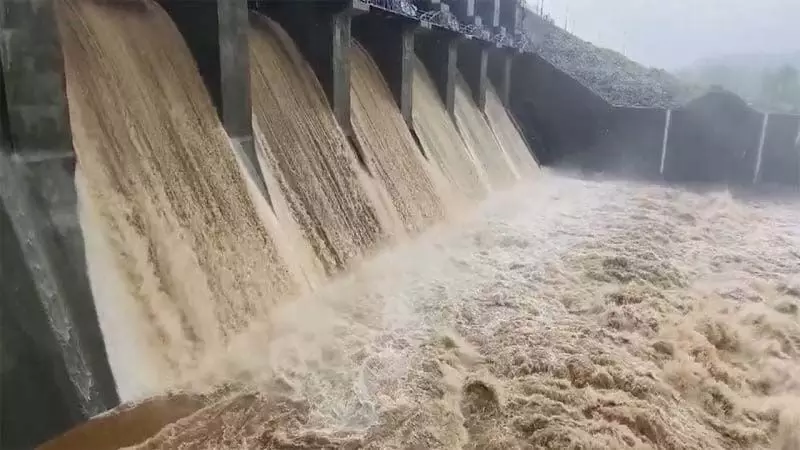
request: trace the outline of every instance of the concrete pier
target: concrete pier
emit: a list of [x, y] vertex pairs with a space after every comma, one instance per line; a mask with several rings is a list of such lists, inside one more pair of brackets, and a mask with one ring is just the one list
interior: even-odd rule
[[454, 116], [455, 96], [455, 84], [457, 67], [458, 47], [458, 41], [463, 37], [456, 33], [436, 26], [420, 27], [416, 39], [415, 46], [416, 52], [430, 74], [448, 112]]
[[475, 4], [476, 0], [444, 0], [447, 5], [449, 6], [450, 10], [461, 23], [467, 24], [471, 24], [475, 23], [476, 13]]
[[492, 44], [488, 42], [477, 39], [465, 39], [460, 42], [458, 48], [457, 66], [464, 78], [470, 88], [473, 98], [479, 108], [483, 110], [486, 103], [486, 92], [488, 85], [488, 65], [489, 49]]
[[[60, 431], [57, 427], [68, 426], [117, 405], [118, 398], [109, 366], [86, 272], [83, 236], [79, 222], [74, 177], [75, 163], [65, 87], [63, 58], [55, 18], [55, 0], [1, 0], [0, 5], [0, 42], [2, 66], [0, 112], [2, 147], [0, 151], [0, 196], [3, 218], [0, 308], [3, 316], [2, 359], [13, 362], [1, 368], [3, 387], [3, 410], [15, 412], [2, 417], [2, 448], [13, 448], [11, 441], [22, 446], [35, 444], [38, 436]], [[51, 376], [54, 384], [39, 387], [33, 380]], [[51, 421], [41, 420], [42, 411], [52, 412]], [[19, 384], [7, 390], [6, 380], [18, 380]]]
[[359, 43], [363, 45], [377, 63], [409, 128], [413, 129], [412, 106], [412, 87], [413, 79], [415, 31], [419, 25], [419, 21], [411, 18], [394, 14], [376, 9], [372, 9], [370, 13], [354, 17], [352, 21], [352, 33]]
[[499, 11], [499, 25], [505, 28], [509, 33], [513, 34], [518, 31], [521, 12], [520, 9], [520, 4], [519, 0], [500, 0]]
[[500, 0], [476, 0], [475, 8], [476, 14], [481, 17], [483, 25], [491, 29], [497, 29], [500, 25]]
[[516, 54], [515, 50], [504, 48], [492, 48], [488, 53], [488, 77], [506, 108], [510, 108], [509, 97], [511, 86], [512, 65]]
[[251, 7], [277, 21], [290, 35], [312, 67], [321, 83], [335, 115], [340, 125], [349, 137], [353, 136], [350, 101], [350, 74], [348, 56], [351, 43], [351, 24], [353, 16], [369, 12], [369, 5], [359, 0], [335, 0], [328, 2], [299, 2], [263, 1], [251, 3]]
[[199, 2], [178, 2], [170, 0], [158, 0], [181, 32], [197, 63], [199, 71], [213, 100], [224, 127], [249, 174], [265, 197], [270, 199], [256, 155], [253, 138], [250, 84], [247, 0], [211, 0]]

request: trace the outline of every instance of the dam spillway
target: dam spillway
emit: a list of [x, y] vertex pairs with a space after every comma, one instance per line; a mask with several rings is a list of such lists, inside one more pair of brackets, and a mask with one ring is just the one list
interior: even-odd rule
[[[536, 56], [526, 40], [514, 40], [518, 2], [494, 0], [458, 1], [218, 2], [64, 0], [3, 2], [2, 169], [4, 245], [2, 275], [3, 359], [3, 410], [4, 448], [28, 448], [119, 404], [142, 401], [143, 427], [113, 427], [117, 411], [91, 421], [64, 437], [79, 440], [100, 423], [128, 446], [153, 438], [145, 448], [223, 446], [256, 440], [261, 447], [302, 445], [355, 446], [381, 442], [450, 447], [492, 442], [497, 435], [480, 423], [507, 427], [496, 406], [525, 409], [518, 400], [529, 388], [514, 381], [500, 381], [517, 400], [506, 404], [480, 361], [494, 353], [497, 372], [509, 377], [565, 371], [509, 341], [487, 341], [481, 328], [489, 324], [498, 335], [535, 341], [533, 317], [546, 317], [581, 293], [558, 284], [571, 277], [556, 270], [543, 292], [522, 288], [543, 278], [536, 260], [555, 254], [605, 280], [628, 276], [626, 263], [641, 264], [644, 279], [678, 290], [683, 282], [669, 267], [655, 267], [633, 247], [624, 259], [563, 254], [583, 232], [575, 207], [597, 214], [611, 238], [632, 234], [645, 248], [652, 217], [626, 225], [625, 210], [650, 211], [636, 190], [548, 178], [549, 187], [526, 193], [529, 204], [557, 212], [488, 222], [500, 234], [477, 228], [466, 233], [471, 244], [452, 253], [423, 250], [397, 257], [386, 252], [418, 240], [451, 239], [423, 233], [455, 217], [492, 193], [543, 175], [536, 160], [552, 164], [567, 162], [598, 170], [635, 168], [636, 174], [682, 181], [733, 181], [738, 172], [752, 176], [757, 149], [761, 180], [794, 183], [800, 122], [787, 115], [765, 117], [737, 104], [726, 128], [713, 119], [720, 106], [708, 99], [675, 111], [609, 105]], [[650, 407], [634, 419], [617, 410], [608, 414], [696, 437], [707, 431], [664, 420]], [[628, 379], [648, 383], [617, 360], [590, 381], [603, 389]], [[685, 200], [722, 217], [751, 217], [724, 199], [689, 198]], [[261, 430], [276, 419], [282, 425], [305, 423], [314, 430], [345, 430], [320, 437], [301, 428], [284, 438], [281, 430]], [[597, 319], [622, 329], [639, 327], [614, 306]], [[197, 434], [192, 426], [159, 435], [160, 426], [190, 415], [207, 433]], [[518, 303], [511, 296], [557, 296], [548, 290], [569, 292], [550, 306]], [[436, 327], [454, 322], [485, 355], [480, 358], [450, 330]], [[161, 417], [158, 396], [176, 391], [186, 394]], [[624, 291], [608, 295], [619, 307], [650, 294]], [[779, 220], [762, 211], [776, 237], [790, 239]], [[385, 281], [358, 282], [374, 263]], [[569, 370], [579, 388], [583, 361], [570, 359]], [[365, 430], [385, 419], [390, 434], [371, 436]], [[408, 417], [408, 398], [432, 400]], [[547, 443], [558, 427], [546, 423], [537, 439]], [[519, 308], [528, 318], [505, 323], [508, 310]], [[715, 164], [732, 141], [742, 150]], [[672, 191], [654, 202], [668, 213]], [[438, 424], [432, 433], [410, 434], [408, 429]], [[568, 402], [577, 411], [584, 401], [577, 395]], [[554, 333], [551, 343], [575, 337]], [[515, 220], [542, 226], [533, 232]], [[651, 248], [659, 256], [679, 249]], [[603, 206], [618, 195], [619, 208]], [[558, 347], [564, 359], [574, 349]]]
[[[484, 192], [480, 163], [451, 118], [437, 107], [412, 110], [415, 45], [405, 45], [390, 54], [350, 40], [351, 20], [401, 21], [425, 30], [443, 26], [406, 17], [384, 6], [342, 1], [334, 7], [313, 4], [284, 6], [267, 2], [183, 2], [70, 0], [62, 2], [3, 2], [5, 39], [3, 62], [4, 211], [8, 211], [11, 239], [35, 248], [3, 261], [4, 317], [35, 323], [37, 347], [4, 346], [4, 356], [19, 362], [2, 377], [9, 382], [51, 366], [52, 379], [35, 381], [59, 392], [53, 421], [37, 421], [25, 414], [44, 408], [33, 396], [24, 408], [15, 396], [3, 396], [4, 406], [27, 411], [4, 419], [4, 446], [31, 445], [124, 401], [141, 399], [175, 387], [192, 385], [193, 376], [253, 319], [266, 316], [276, 302], [308, 292], [384, 247], [416, 234], [449, 215], [448, 204], [462, 208], [485, 194], [464, 195], [455, 180], [467, 180], [474, 190]], [[420, 122], [448, 120], [446, 138], [428, 139], [423, 149], [411, 115], [415, 110]], [[327, 24], [317, 37], [301, 32], [314, 22]], [[9, 282], [12, 276], [37, 288], [31, 293]], [[484, 138], [495, 141], [494, 132], [482, 118]], [[405, 62], [408, 69], [394, 77], [391, 66]], [[25, 428], [36, 421], [42, 429], [28, 433]], [[24, 342], [18, 335], [3, 335], [13, 342]], [[372, 41], [368, 28], [357, 37]], [[481, 107], [471, 104], [473, 114], [482, 115]], [[37, 33], [41, 25], [53, 33]]]

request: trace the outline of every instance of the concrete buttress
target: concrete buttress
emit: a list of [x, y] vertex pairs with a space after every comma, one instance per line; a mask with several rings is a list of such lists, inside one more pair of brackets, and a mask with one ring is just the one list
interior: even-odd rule
[[503, 104], [510, 109], [509, 97], [511, 82], [512, 66], [515, 54], [513, 50], [504, 48], [494, 48], [489, 51], [488, 76]]
[[[80, 225], [74, 176], [76, 161], [72, 143], [63, 60], [55, 14], [56, 0], [1, 0], [0, 5], [0, 60], [2, 64], [0, 115], [2, 142], [0, 153], [0, 202], [3, 212], [2, 247], [0, 311], [2, 316], [2, 360], [14, 362], [0, 368], [3, 385], [3, 411], [9, 406], [16, 413], [2, 418], [4, 432], [0, 448], [14, 448], [9, 439], [21, 444], [36, 444], [36, 440], [115, 406], [119, 401], [108, 361], [87, 275], [83, 236]], [[30, 417], [30, 423], [21, 425], [30, 410], [40, 416], [45, 409], [59, 419], [43, 427], [35, 423], [40, 417]], [[26, 391], [27, 382], [43, 376], [44, 370], [59, 392], [49, 392], [45, 382]], [[5, 389], [6, 379], [19, 381], [14, 389]], [[18, 434], [17, 426], [30, 427]]]
[[458, 68], [470, 88], [474, 100], [479, 108], [483, 110], [486, 103], [486, 92], [488, 84], [488, 77], [487, 73], [488, 65], [489, 48], [491, 43], [477, 39], [466, 39], [459, 42], [457, 64]]
[[395, 100], [409, 128], [413, 128], [412, 109], [412, 87], [413, 79], [415, 31], [419, 23], [416, 19], [401, 16], [378, 10], [373, 10], [368, 14], [361, 15], [353, 18], [352, 29], [354, 36], [366, 49], [375, 60], [389, 86]]
[[457, 33], [437, 27], [424, 26], [419, 28], [416, 38], [415, 47], [416, 52], [430, 74], [448, 112], [452, 116], [454, 115], [456, 78], [458, 49], [458, 41], [462, 38]]

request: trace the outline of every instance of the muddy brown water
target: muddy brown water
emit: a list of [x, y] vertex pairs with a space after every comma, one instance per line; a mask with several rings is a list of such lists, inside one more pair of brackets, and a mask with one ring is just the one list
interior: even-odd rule
[[737, 200], [725, 191], [701, 193], [615, 181], [585, 181], [546, 173], [536, 180], [494, 197], [457, 225], [436, 227], [416, 241], [380, 255], [370, 265], [329, 285], [324, 292], [279, 307], [267, 323], [243, 333], [203, 376], [208, 380], [237, 380], [239, 386], [142, 443], [139, 448], [673, 448], [797, 448], [800, 330], [797, 314], [800, 303], [800, 205], [797, 201]]

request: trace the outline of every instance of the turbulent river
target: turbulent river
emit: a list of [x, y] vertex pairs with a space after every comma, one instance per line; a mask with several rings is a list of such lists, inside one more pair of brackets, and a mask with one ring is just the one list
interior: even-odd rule
[[539, 178], [497, 195], [459, 222], [439, 225], [417, 239], [382, 254], [312, 296], [277, 307], [267, 323], [259, 323], [233, 339], [229, 350], [206, 360], [187, 389], [198, 392], [213, 386], [201, 409], [149, 438], [140, 448], [309, 448], [442, 449], [799, 448], [800, 438], [800, 201], [788, 199], [743, 199], [723, 190], [702, 192], [617, 181], [586, 180], [545, 173]]

